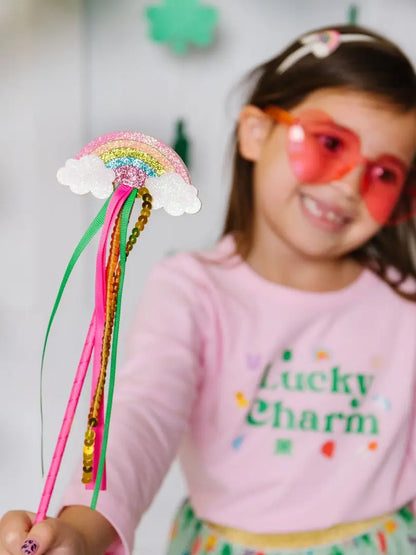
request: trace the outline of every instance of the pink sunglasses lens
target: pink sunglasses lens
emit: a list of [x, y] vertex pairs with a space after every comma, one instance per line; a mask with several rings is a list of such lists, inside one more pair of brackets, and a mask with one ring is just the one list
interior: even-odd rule
[[[326, 113], [311, 110], [299, 115], [297, 122], [290, 126], [288, 132], [288, 152], [291, 165], [294, 173], [301, 183], [310, 185], [326, 183], [330, 183], [348, 174], [355, 166], [364, 162], [361, 152], [360, 138], [353, 131], [338, 125]], [[381, 224], [393, 225], [416, 217], [416, 165], [409, 172], [401, 161], [392, 155], [381, 156], [376, 162], [369, 162], [362, 183], [361, 194], [373, 219]]]
[[360, 158], [360, 141], [357, 135], [351, 131], [337, 125], [331, 121], [307, 120], [303, 121], [301, 117], [299, 123], [290, 127], [288, 134], [288, 149], [290, 161], [295, 174], [302, 183], [313, 184], [328, 182], [338, 179], [349, 172], [358, 162]]
[[406, 177], [406, 171], [400, 162], [394, 158], [389, 156], [385, 156], [374, 162], [368, 163], [366, 171], [362, 182], [361, 193], [369, 212], [373, 219], [379, 223], [384, 224], [388, 221], [400, 197]]
[[390, 211], [387, 222], [388, 224], [393, 225], [409, 221], [416, 217], [416, 166], [413, 166], [405, 178], [405, 182], [398, 199], [397, 200], [393, 210], [390, 209]]

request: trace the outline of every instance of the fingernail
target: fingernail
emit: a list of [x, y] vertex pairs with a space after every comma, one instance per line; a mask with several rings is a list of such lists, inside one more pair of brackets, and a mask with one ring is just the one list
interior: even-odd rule
[[39, 547], [38, 543], [34, 540], [30, 539], [27, 539], [23, 545], [22, 544], [21, 551], [25, 554], [29, 555], [31, 554], [36, 553]]

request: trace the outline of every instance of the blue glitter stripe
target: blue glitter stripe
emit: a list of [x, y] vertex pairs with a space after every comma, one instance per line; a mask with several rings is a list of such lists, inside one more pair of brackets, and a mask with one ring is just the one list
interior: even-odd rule
[[143, 161], [139, 159], [132, 157], [123, 157], [119, 158], [115, 158], [105, 163], [105, 167], [113, 169], [113, 170], [122, 166], [133, 166], [138, 168], [148, 175], [150, 177], [158, 177], [158, 175], [153, 168]]

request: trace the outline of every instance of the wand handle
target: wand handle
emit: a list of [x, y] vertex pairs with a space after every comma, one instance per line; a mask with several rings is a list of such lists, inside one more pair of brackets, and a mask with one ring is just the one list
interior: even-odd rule
[[59, 470], [70, 431], [90, 361], [95, 339], [95, 314], [93, 314], [86, 339], [69, 399], [52, 460], [41, 498], [37, 514], [34, 521], [34, 524], [45, 519], [56, 480]]

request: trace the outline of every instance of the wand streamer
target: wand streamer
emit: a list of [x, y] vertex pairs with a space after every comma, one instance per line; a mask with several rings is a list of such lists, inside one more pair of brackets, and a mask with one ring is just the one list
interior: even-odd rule
[[[58, 181], [78, 194], [91, 193], [101, 200], [109, 197], [75, 249], [63, 277], [47, 328], [42, 356], [41, 375], [43, 371], [46, 348], [52, 324], [68, 279], [81, 253], [102, 227], [96, 260], [95, 307], [85, 342], [36, 516], [35, 523], [43, 520], [46, 516], [79, 399], [90, 363], [93, 357], [90, 408], [84, 440], [82, 481], [88, 489], [93, 489], [91, 508], [95, 510], [100, 489], [106, 488], [105, 462], [112, 408], [117, 359], [117, 352], [121, 304], [127, 257], [149, 220], [152, 209], [163, 208], [171, 215], [193, 214], [199, 211], [201, 204], [184, 163], [173, 149], [154, 138], [140, 133], [130, 132], [119, 132], [105, 135], [92, 141], [58, 171]], [[141, 198], [142, 204], [139, 216], [129, 235], [128, 225], [136, 198]], [[104, 402], [108, 361], [110, 365], [106, 408]]]

